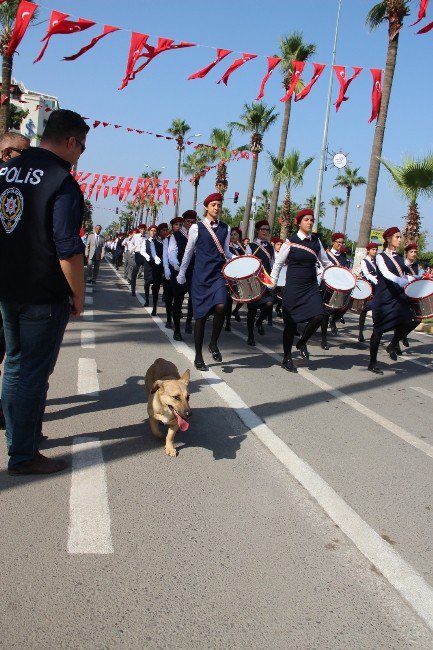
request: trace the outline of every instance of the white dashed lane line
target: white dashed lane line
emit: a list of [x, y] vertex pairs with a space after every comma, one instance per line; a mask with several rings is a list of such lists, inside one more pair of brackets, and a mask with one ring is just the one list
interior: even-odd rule
[[78, 365], [77, 395], [99, 396], [99, 385], [97, 373], [97, 365], [95, 359], [83, 358], [79, 358]]
[[82, 330], [81, 333], [81, 347], [84, 349], [94, 349], [95, 347], [95, 331], [93, 330]]
[[420, 387], [411, 387], [411, 389], [424, 395], [433, 399], [433, 392], [432, 392]]

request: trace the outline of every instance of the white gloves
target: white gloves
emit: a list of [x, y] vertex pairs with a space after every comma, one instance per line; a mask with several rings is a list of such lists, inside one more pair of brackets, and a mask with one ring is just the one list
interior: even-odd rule
[[177, 277], [177, 282], [182, 285], [186, 283], [186, 279], [184, 275], [182, 275], [179, 273]]
[[154, 260], [156, 265], [162, 264], [161, 263], [161, 259], [156, 255], [155, 254]]
[[171, 276], [171, 274], [169, 270], [165, 272], [165, 277], [167, 281], [169, 281]]

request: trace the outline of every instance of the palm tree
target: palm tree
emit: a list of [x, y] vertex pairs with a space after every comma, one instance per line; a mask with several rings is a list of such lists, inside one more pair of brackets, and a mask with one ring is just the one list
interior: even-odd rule
[[344, 205], [344, 201], [341, 197], [335, 196], [329, 201], [330, 205], [334, 208], [334, 219], [333, 223], [332, 232], [336, 232], [336, 228], [338, 216], [338, 209]]
[[175, 118], [172, 122], [171, 126], [167, 129], [167, 133], [175, 138], [177, 143], [178, 157], [178, 172], [177, 176], [178, 184], [178, 190], [175, 208], [175, 217], [178, 217], [180, 195], [181, 191], [181, 176], [182, 154], [184, 150], [184, 139], [186, 134], [190, 131], [191, 127], [185, 121], [180, 118]]
[[210, 138], [210, 143], [218, 149], [215, 150], [209, 149], [209, 156], [212, 162], [218, 160], [218, 164], [215, 185], [216, 190], [224, 196], [228, 186], [227, 173], [227, 162], [231, 159], [232, 137], [232, 129], [226, 130], [215, 128], [211, 131]]
[[271, 198], [272, 194], [269, 190], [263, 189], [258, 197], [258, 198], [260, 202], [260, 207], [262, 210], [264, 214], [266, 219], [269, 219], [269, 214], [271, 202]]
[[[281, 64], [281, 69], [283, 73], [283, 86], [286, 92], [290, 84], [293, 71], [293, 61], [305, 61], [315, 54], [316, 48], [315, 44], [310, 44], [304, 43], [302, 33], [298, 32], [294, 32], [288, 36], [280, 38]], [[285, 154], [291, 112], [292, 99], [289, 99], [285, 104], [278, 152], [277, 157], [283, 159]], [[276, 209], [278, 202], [280, 184], [276, 182], [273, 189], [269, 217], [271, 228], [275, 218]]]
[[[311, 195], [306, 199], [305, 204], [306, 208], [308, 208], [314, 211], [315, 211], [316, 200], [316, 196], [315, 195]], [[325, 205], [323, 201], [320, 202], [319, 211], [319, 222], [325, 215]]]
[[14, 104], [10, 104], [10, 110], [7, 130], [12, 130], [19, 131], [22, 123], [24, 119], [28, 116], [29, 110], [19, 108]]
[[403, 161], [401, 166], [391, 164], [383, 160], [380, 161], [390, 173], [399, 191], [409, 202], [408, 212], [406, 218], [406, 224], [403, 233], [405, 244], [419, 241], [421, 221], [418, 206], [418, 198], [421, 197], [429, 198], [433, 196], [433, 152], [424, 157], [417, 160], [408, 155]]
[[285, 195], [279, 220], [281, 225], [281, 238], [286, 239], [289, 230], [293, 231], [293, 216], [291, 208], [292, 205], [291, 196], [293, 189], [302, 185], [305, 171], [314, 159], [312, 156], [304, 161], [300, 161], [300, 152], [296, 150], [292, 150], [284, 159], [270, 154], [271, 168], [271, 175], [274, 182], [277, 181], [285, 186]]
[[344, 173], [338, 175], [334, 184], [334, 187], [344, 187], [346, 190], [346, 197], [344, 214], [343, 218], [342, 233], [346, 235], [346, 229], [350, 198], [352, 188], [366, 183], [366, 181], [362, 176], [358, 176], [359, 168], [352, 169], [347, 165], [344, 170]]
[[274, 107], [268, 107], [263, 101], [249, 105], [244, 103], [244, 111], [240, 117], [240, 121], [232, 122], [228, 125], [242, 132], [250, 134], [250, 150], [253, 156], [249, 184], [244, 214], [241, 228], [244, 236], [246, 236], [250, 215], [259, 155], [263, 148], [262, 137], [278, 117]]
[[[6, 51], [14, 28], [15, 19], [20, 0], [9, 0], [0, 4], [0, 46], [2, 58], [2, 77], [1, 94], [3, 99], [6, 98], [0, 105], [0, 135], [2, 135], [9, 129], [9, 123], [11, 106], [10, 101], [10, 87], [12, 78], [13, 60], [13, 56], [6, 55]], [[32, 17], [31, 22], [33, 22], [37, 16], [37, 10]]]
[[185, 157], [183, 165], [183, 170], [186, 176], [190, 176], [190, 180], [194, 187], [193, 209], [196, 210], [198, 189], [201, 178], [205, 177], [208, 159], [204, 150], [197, 150]]
[[399, 40], [399, 33], [402, 27], [404, 18], [410, 14], [410, 0], [383, 0], [373, 6], [367, 16], [366, 22], [368, 27], [372, 30], [387, 22], [388, 26], [388, 45], [385, 72], [382, 88], [381, 106], [376, 126], [372, 148], [363, 214], [359, 230], [357, 249], [355, 258], [354, 267], [357, 268], [366, 253], [366, 246], [369, 241], [373, 217], [380, 167], [380, 159], [382, 152], [388, 109], [396, 64]]

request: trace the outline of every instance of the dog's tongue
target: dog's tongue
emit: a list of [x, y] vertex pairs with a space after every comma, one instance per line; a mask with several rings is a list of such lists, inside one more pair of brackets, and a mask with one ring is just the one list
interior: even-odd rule
[[186, 431], [189, 427], [189, 423], [180, 416], [176, 411], [176, 415], [179, 428], [183, 431]]

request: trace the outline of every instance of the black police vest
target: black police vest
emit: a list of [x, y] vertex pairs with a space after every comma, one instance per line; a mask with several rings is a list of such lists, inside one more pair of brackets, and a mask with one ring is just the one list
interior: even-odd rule
[[[70, 175], [69, 164], [47, 150], [36, 148], [30, 148], [21, 155], [8, 161], [0, 170], [0, 300], [37, 304], [64, 302], [70, 294], [70, 288], [62, 271], [53, 238], [53, 209], [56, 196], [65, 180], [69, 177], [75, 182]], [[77, 183], [77, 190], [82, 199], [82, 194]]]

